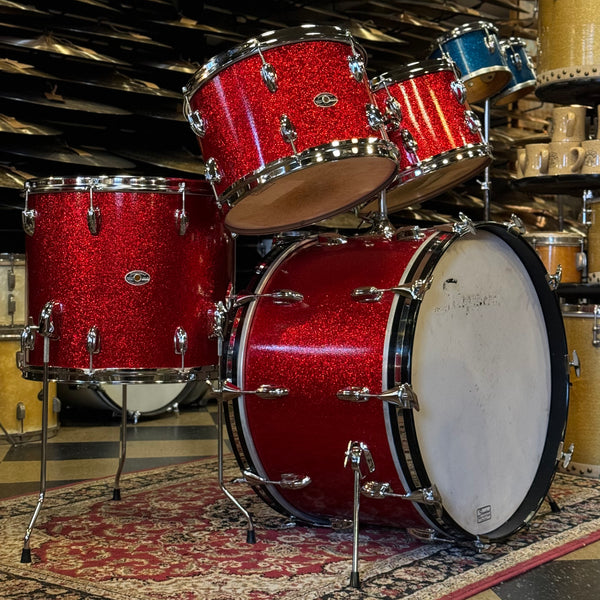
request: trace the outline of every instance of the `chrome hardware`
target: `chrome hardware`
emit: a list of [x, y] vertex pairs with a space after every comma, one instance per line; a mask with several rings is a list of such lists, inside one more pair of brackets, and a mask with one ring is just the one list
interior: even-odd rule
[[291, 145], [293, 153], [297, 155], [297, 151], [294, 143], [297, 139], [297, 134], [296, 130], [291, 121], [287, 115], [283, 114], [280, 118], [280, 131], [282, 136], [285, 141]]
[[271, 293], [257, 294], [253, 294], [235, 297], [233, 307], [238, 307], [260, 298], [272, 298], [275, 305], [289, 305], [302, 302], [304, 299], [303, 295], [295, 291], [287, 289], [283, 289], [281, 290], [277, 290]]
[[386, 124], [394, 130], [398, 129], [403, 118], [402, 108], [398, 100], [391, 95], [386, 85], [386, 90], [388, 94], [385, 102], [386, 108], [385, 114], [386, 118]]
[[[577, 377], [580, 377], [581, 367], [579, 358], [577, 353], [574, 348], [572, 355], [572, 361], [568, 363], [568, 367], [572, 367], [574, 370]], [[600, 341], [597, 338], [597, 331], [594, 331], [594, 338], [593, 345], [600, 345]]]
[[466, 110], [464, 116], [466, 125], [472, 133], [477, 133], [481, 132], [481, 124], [478, 118], [475, 113], [471, 110]]
[[582, 199], [583, 203], [582, 210], [582, 225], [593, 225], [592, 210], [589, 206], [588, 203], [593, 200], [594, 196], [592, 190], [584, 190], [582, 194]]
[[232, 399], [240, 396], [241, 395], [255, 395], [262, 399], [280, 398], [289, 395], [289, 390], [281, 386], [276, 386], [268, 384], [261, 385], [255, 390], [242, 390], [227, 379], [222, 386], [221, 393], [224, 400]]
[[354, 44], [354, 40], [349, 31], [347, 31], [346, 34], [349, 40], [351, 47], [352, 51], [351, 55], [347, 57], [349, 68], [352, 75], [357, 82], [361, 83], [365, 76], [365, 67], [363, 59], [356, 49]]
[[89, 368], [90, 372], [93, 371], [93, 355], [100, 353], [100, 337], [98, 328], [94, 324], [89, 330], [87, 334], [86, 344], [88, 353], [89, 354], [90, 364]]
[[14, 295], [9, 293], [8, 295], [7, 302], [7, 307], [8, 315], [12, 316], [13, 318], [16, 311], [16, 300]]
[[180, 236], [184, 236], [187, 231], [189, 224], [189, 218], [186, 212], [185, 205], [185, 182], [180, 182], [179, 187], [179, 191], [182, 197], [182, 204], [181, 209], [176, 209], [175, 214], [175, 219], [176, 227], [178, 231]]
[[485, 44], [491, 54], [494, 54], [496, 50], [496, 46], [495, 39], [494, 35], [486, 28], [484, 28], [485, 34]]
[[564, 469], [567, 468], [571, 461], [574, 450], [574, 445], [572, 442], [565, 453], [564, 448], [564, 442], [561, 441], [558, 451], [556, 459], [557, 462], [561, 462]]
[[520, 234], [526, 234], [526, 228], [523, 222], [520, 217], [515, 214], [511, 214], [510, 222], [504, 223], [508, 231], [510, 232], [514, 231]]
[[352, 528], [352, 520], [344, 518], [332, 518], [330, 521], [331, 528], [336, 531], [342, 531], [347, 530]]
[[467, 234], [467, 233], [476, 234], [476, 230], [472, 220], [463, 213], [459, 211], [459, 217], [460, 221], [453, 224], [452, 227], [452, 231], [457, 234], [461, 237]]
[[30, 188], [29, 182], [25, 182], [25, 202], [24, 209], [22, 212], [22, 226], [26, 234], [30, 236], [33, 236], [35, 229], [35, 224], [37, 216], [36, 211], [32, 209], [28, 209], [28, 199]]
[[375, 499], [380, 499], [392, 497], [421, 504], [436, 506], [437, 513], [441, 515], [442, 505], [441, 497], [435, 485], [428, 488], [421, 488], [411, 491], [406, 494], [395, 494], [392, 489], [390, 484], [386, 482], [381, 482], [369, 481], [363, 485], [361, 491], [364, 496]]
[[181, 368], [184, 369], [184, 364], [185, 354], [188, 348], [188, 337], [186, 331], [182, 327], [178, 326], [175, 331], [174, 336], [174, 351], [176, 355], [181, 355], [182, 359]]
[[318, 234], [317, 239], [317, 245], [322, 246], [336, 246], [346, 244], [348, 240], [346, 236], [333, 232], [326, 232]]
[[14, 290], [16, 286], [16, 275], [14, 269], [14, 263], [12, 262], [13, 258], [11, 256], [11, 264], [10, 268], [7, 273], [7, 289], [9, 292]]
[[368, 103], [365, 105], [365, 109], [368, 123], [371, 128], [375, 130], [378, 130], [382, 128], [384, 124], [384, 119], [379, 109], [372, 103]]
[[413, 390], [410, 384], [404, 383], [403, 384], [377, 394], [373, 394], [369, 393], [369, 388], [365, 387], [349, 387], [339, 390], [336, 395], [338, 399], [359, 403], [366, 402], [373, 398], [395, 405], [403, 409], [414, 409], [418, 411], [420, 409], [417, 395]]
[[213, 323], [212, 332], [210, 337], [214, 338], [218, 338], [222, 339], [224, 336], [224, 330], [228, 312], [223, 301], [218, 301], [220, 302], [215, 303], [215, 309], [213, 313]]
[[518, 71], [521, 71], [523, 67], [523, 62], [521, 57], [519, 53], [513, 51], [510, 55], [510, 59], [513, 64]]
[[218, 195], [215, 188], [215, 184], [218, 184], [222, 179], [222, 175], [216, 160], [211, 156], [205, 163], [205, 176], [206, 180], [210, 185], [212, 189], [216, 199], [218, 200]]
[[408, 528], [407, 533], [414, 538], [421, 541], [426, 542], [447, 542], [454, 543], [457, 541], [453, 538], [444, 536], [441, 535], [433, 529], [427, 528]]
[[403, 145], [408, 152], [415, 154], [418, 152], [418, 144], [413, 135], [407, 129], [403, 129], [400, 133]]
[[362, 457], [364, 457], [368, 470], [372, 473], [375, 469], [375, 465], [371, 453], [366, 444], [362, 442], [353, 441], [349, 441], [347, 449], [345, 453], [344, 468], [346, 468], [350, 463], [352, 470], [359, 474], [361, 479], [362, 479], [366, 476], [362, 474], [361, 465]]
[[308, 475], [302, 476], [292, 473], [283, 473], [279, 481], [268, 480], [248, 470], [243, 470], [243, 479], [236, 479], [234, 483], [247, 483], [250, 485], [276, 485], [284, 489], [301, 489], [309, 485], [312, 481]]
[[576, 255], [576, 269], [580, 271], [584, 271], [586, 269], [587, 265], [587, 256], [585, 252], [581, 251], [579, 251]]
[[546, 280], [551, 290], [555, 290], [557, 289], [562, 277], [562, 266], [559, 264], [556, 269], [556, 272], [553, 274], [546, 274]]
[[38, 328], [32, 325], [28, 325], [24, 327], [21, 333], [21, 350], [24, 352], [28, 350], [33, 350], [35, 346], [35, 331]]
[[262, 62], [261, 71], [261, 75], [262, 79], [268, 90], [272, 93], [276, 92], [278, 88], [277, 83], [277, 75], [272, 65], [266, 62], [260, 49], [261, 48], [257, 48], [260, 57]]
[[410, 298], [414, 300], [422, 300], [425, 293], [431, 286], [433, 280], [431, 276], [425, 280], [419, 279], [406, 285], [385, 289], [381, 289], [374, 287], [362, 287], [354, 289], [351, 294], [352, 299], [361, 302], [378, 302], [382, 299], [384, 292], [390, 292]]
[[466, 87], [460, 79], [456, 79], [451, 82], [451, 89], [460, 104], [465, 104], [467, 96], [467, 92]]
[[600, 346], [600, 341], [599, 336], [600, 330], [600, 326], [598, 323], [598, 319], [600, 315], [600, 305], [594, 305], [594, 324], [592, 330], [593, 335], [592, 344], [595, 347]]
[[49, 301], [44, 306], [41, 311], [38, 327], [38, 331], [41, 336], [53, 339], [60, 339], [59, 323], [55, 318], [59, 316], [62, 311], [61, 305], [57, 302]]
[[[200, 138], [205, 137], [207, 125], [206, 121], [198, 110], [192, 110], [187, 96], [184, 96], [183, 110], [184, 114], [194, 134]], [[184, 87], [184, 93], [187, 91]]]
[[406, 226], [408, 227], [403, 227], [396, 230], [395, 235], [396, 240], [407, 240], [411, 239], [416, 241], [417, 240], [422, 240], [425, 236], [420, 227], [418, 226]]
[[90, 205], [87, 212], [87, 222], [89, 231], [93, 235], [98, 235], [100, 228], [100, 219], [101, 215], [100, 208], [94, 206], [93, 201], [93, 195], [94, 189], [97, 184], [96, 181], [90, 185], [89, 191]]

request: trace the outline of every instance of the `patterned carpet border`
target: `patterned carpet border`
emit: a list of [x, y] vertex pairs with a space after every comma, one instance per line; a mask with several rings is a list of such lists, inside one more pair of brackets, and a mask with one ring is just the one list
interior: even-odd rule
[[[394, 600], [461, 600], [545, 562], [600, 539], [600, 481], [558, 474], [550, 492], [563, 510], [553, 514], [546, 502], [529, 527], [515, 534], [508, 542], [494, 545], [480, 554], [472, 546], [443, 543], [421, 544], [400, 529], [362, 528], [360, 535], [360, 591], [348, 586], [351, 568], [352, 532], [299, 526], [288, 528], [286, 520], [242, 486], [231, 489], [254, 516], [257, 532], [257, 544], [245, 543], [245, 520], [217, 486], [217, 461], [209, 459], [125, 475], [122, 480], [123, 501], [111, 502], [113, 478], [94, 480], [49, 491], [31, 539], [33, 564], [20, 564], [22, 540], [36, 503], [37, 494], [0, 501], [0, 525], [3, 544], [0, 548], [0, 589], [5, 600], [236, 600], [264, 600], [276, 596], [284, 600]], [[240, 474], [230, 459], [225, 472], [226, 481]]]

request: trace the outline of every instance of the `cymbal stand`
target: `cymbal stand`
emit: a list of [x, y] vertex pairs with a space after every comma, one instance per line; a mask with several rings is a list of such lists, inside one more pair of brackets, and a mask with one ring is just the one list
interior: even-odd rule
[[[218, 389], [216, 395], [218, 409], [217, 413], [218, 445], [218, 481], [220, 489], [229, 500], [234, 504], [247, 520], [247, 527], [246, 542], [252, 544], [256, 543], [256, 534], [251, 514], [247, 511], [227, 488], [224, 481], [224, 404], [231, 396], [224, 391], [223, 362], [223, 347], [224, 335], [228, 328], [228, 322], [231, 310], [231, 298], [235, 298], [235, 262], [233, 266], [232, 285], [229, 291], [229, 297], [224, 304], [219, 302], [215, 310], [214, 333], [217, 340], [218, 368]], [[235, 261], [235, 235], [233, 237], [233, 256]]]
[[373, 212], [369, 215], [368, 220], [372, 221], [373, 224], [368, 234], [375, 235], [379, 235], [389, 239], [393, 236], [395, 229], [388, 218], [388, 214], [386, 198], [386, 189], [380, 191], [379, 198], [379, 209], [377, 213]]
[[43, 338], [43, 376], [42, 399], [42, 426], [40, 472], [40, 489], [37, 504], [26, 531], [23, 542], [23, 546], [20, 563], [31, 563], [31, 558], [30, 539], [36, 522], [42, 508], [46, 493], [47, 475], [47, 451], [48, 429], [49, 383], [49, 363], [50, 337], [54, 335], [55, 329], [52, 319], [52, 302], [48, 302], [43, 308], [41, 313], [38, 331]]
[[127, 425], [127, 384], [122, 384], [122, 409], [120, 431], [120, 455], [118, 467], [115, 479], [112, 500], [117, 501], [121, 500], [120, 479], [126, 458]]
[[[490, 194], [491, 190], [490, 169], [489, 165], [485, 168], [484, 175], [484, 179], [481, 183], [481, 188], [483, 192], [484, 206], [484, 221], [490, 221]], [[490, 127], [490, 101], [489, 98], [485, 100], [484, 113], [484, 133], [483, 135], [485, 143], [489, 145]]]

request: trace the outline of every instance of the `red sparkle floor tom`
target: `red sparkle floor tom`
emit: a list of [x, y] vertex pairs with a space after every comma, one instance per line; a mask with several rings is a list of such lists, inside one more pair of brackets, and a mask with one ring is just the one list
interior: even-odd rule
[[[217, 362], [217, 340], [212, 338], [215, 303], [224, 299], [231, 279], [231, 240], [224, 227], [224, 215], [205, 182], [177, 179], [118, 176], [96, 177], [38, 179], [27, 182], [24, 221], [26, 237], [28, 312], [35, 326], [44, 315], [51, 321], [49, 362], [51, 379], [75, 383], [102, 382], [141, 383], [148, 382], [184, 382], [201, 376], [205, 369], [213, 370]], [[43, 339], [31, 331], [24, 333], [23, 374], [29, 379], [41, 379], [43, 374]]]

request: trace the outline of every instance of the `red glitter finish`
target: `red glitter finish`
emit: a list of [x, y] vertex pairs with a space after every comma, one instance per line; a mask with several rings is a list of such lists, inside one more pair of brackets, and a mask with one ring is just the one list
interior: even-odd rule
[[[366, 76], [359, 84], [349, 70], [348, 57], [352, 54], [350, 43], [321, 40], [292, 43], [262, 51], [265, 61], [272, 65], [277, 75], [278, 90], [273, 93], [268, 90], [261, 76], [262, 61], [257, 52], [230, 65], [199, 87], [190, 99], [190, 109], [199, 111], [206, 124], [206, 135], [199, 140], [204, 160], [215, 158], [223, 180], [214, 186], [219, 195], [244, 176], [251, 174], [274, 161], [294, 155], [291, 145], [285, 141], [280, 131], [280, 116], [287, 115], [297, 132], [296, 149], [298, 153], [333, 141], [357, 138], [382, 138], [381, 133], [371, 128], [368, 123], [365, 110], [366, 103], [374, 103]], [[338, 102], [330, 106], [318, 106], [314, 100], [320, 93], [336, 97]]]
[[[402, 140], [400, 129], [388, 131], [389, 139], [399, 147], [399, 174], [415, 165], [418, 159], [423, 161], [448, 151], [464, 147], [470, 144], [485, 144], [480, 131], [474, 132], [468, 127], [465, 114], [469, 107], [468, 103], [461, 104], [451, 87], [451, 83], [458, 80], [453, 71], [449, 69], [410, 77], [405, 70], [403, 77], [401, 73], [390, 72], [389, 76], [393, 83], [388, 85], [389, 92], [400, 104], [402, 112], [401, 129], [406, 129], [411, 133], [418, 145], [417, 155], [407, 152]], [[386, 88], [375, 91], [375, 97], [380, 110], [384, 112], [388, 95]]]
[[[93, 325], [99, 329], [100, 352], [93, 356], [93, 369], [136, 369], [181, 368], [182, 356], [174, 353], [174, 336], [177, 326], [187, 331], [189, 345], [185, 357], [185, 369], [218, 363], [216, 341], [211, 339], [213, 303], [224, 299], [231, 276], [230, 240], [224, 227], [224, 216], [217, 206], [210, 188], [203, 182], [186, 181], [185, 208], [190, 221], [187, 232], [180, 236], [176, 222], [176, 211], [182, 209], [182, 195], [176, 191], [179, 180], [168, 180], [171, 187], [136, 191], [125, 189], [94, 190], [93, 202], [101, 214], [99, 234], [91, 235], [86, 216], [90, 205], [90, 190], [59, 189], [54, 191], [31, 190], [27, 205], [36, 212], [35, 233], [26, 239], [28, 312], [36, 325], [43, 306], [49, 301], [59, 302], [63, 311], [57, 317], [59, 339], [50, 341], [50, 366], [79, 370], [89, 369], [90, 359], [86, 343], [88, 331]], [[143, 285], [131, 285], [125, 278], [131, 271], [143, 271], [149, 275], [149, 282]], [[36, 335], [36, 346], [28, 361], [30, 365], [43, 365], [42, 339]]]
[[[257, 291], [267, 293], [279, 289], [291, 289], [304, 295], [303, 303], [280, 306], [265, 298], [257, 300], [254, 312], [246, 316], [244, 329], [239, 329], [238, 384], [249, 391], [264, 383], [288, 388], [290, 394], [277, 400], [248, 396], [243, 401], [241, 435], [256, 454], [249, 459], [250, 464], [258, 460], [271, 480], [279, 480], [284, 472], [310, 476], [312, 481], [306, 488], [293, 490], [277, 488], [284, 500], [302, 513], [321, 517], [352, 518], [354, 471], [349, 467], [343, 468], [348, 441], [362, 441], [369, 447], [376, 465], [376, 481], [389, 481], [395, 491], [400, 494], [403, 486], [393, 461], [398, 450], [390, 448], [384, 416], [386, 404], [378, 400], [356, 403], [337, 399], [337, 391], [350, 386], [367, 387], [373, 393], [379, 393], [388, 386], [382, 380], [393, 366], [384, 365], [384, 350], [387, 326], [394, 294], [385, 294], [380, 302], [358, 302], [350, 297], [354, 289], [365, 286], [387, 288], [397, 285], [409, 261], [422, 245], [422, 241], [393, 241], [365, 236], [351, 239], [344, 245], [321, 246], [313, 241], [302, 242], [279, 263], [275, 263], [265, 275]], [[423, 525], [423, 520], [410, 503], [399, 504], [361, 498], [361, 520], [390, 525]]]

